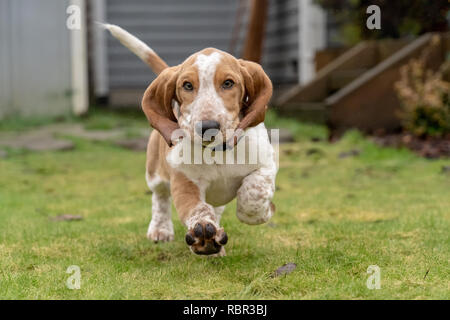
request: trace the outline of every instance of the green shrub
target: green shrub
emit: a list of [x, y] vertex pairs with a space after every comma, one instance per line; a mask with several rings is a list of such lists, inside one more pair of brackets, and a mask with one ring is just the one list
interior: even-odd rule
[[445, 62], [435, 73], [430, 70], [426, 70], [426, 51], [420, 58], [411, 60], [407, 65], [401, 68], [401, 79], [397, 82], [395, 86], [397, 94], [401, 102], [402, 107], [398, 115], [399, 115], [404, 129], [413, 134], [420, 137], [425, 137], [430, 136], [441, 137], [450, 134], [450, 82], [446, 81], [446, 78], [450, 72], [450, 61]]
[[[429, 32], [444, 32], [448, 30], [448, 24], [447, 17], [450, 7], [450, 2], [446, 0], [397, 0], [393, 1], [381, 0], [313, 0], [318, 4], [327, 10], [337, 24], [337, 39], [333, 39], [348, 45], [352, 45], [362, 40], [367, 39], [397, 38], [420, 35]], [[381, 22], [382, 28], [379, 30], [371, 30], [366, 27], [366, 21], [369, 15], [366, 12], [368, 6], [375, 5], [380, 6], [381, 14]]]

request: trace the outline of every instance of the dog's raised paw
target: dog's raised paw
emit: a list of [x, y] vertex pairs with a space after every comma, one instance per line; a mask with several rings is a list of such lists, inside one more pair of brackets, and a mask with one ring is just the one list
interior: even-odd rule
[[186, 242], [190, 247], [193, 252], [200, 255], [213, 255], [222, 252], [222, 246], [226, 244], [229, 238], [223, 228], [218, 229], [212, 224], [208, 222], [197, 222], [193, 228], [188, 231], [185, 237]]

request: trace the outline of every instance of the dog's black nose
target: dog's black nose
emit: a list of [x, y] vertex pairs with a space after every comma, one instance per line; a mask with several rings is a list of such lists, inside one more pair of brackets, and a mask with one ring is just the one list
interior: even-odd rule
[[204, 120], [196, 123], [195, 128], [196, 133], [201, 136], [205, 140], [211, 140], [211, 138], [216, 136], [219, 132], [220, 128], [220, 123], [216, 121], [212, 120]]

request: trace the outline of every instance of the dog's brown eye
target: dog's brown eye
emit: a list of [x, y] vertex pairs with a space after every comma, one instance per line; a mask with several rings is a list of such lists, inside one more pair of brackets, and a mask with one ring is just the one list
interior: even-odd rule
[[188, 91], [192, 91], [193, 89], [193, 87], [192, 83], [188, 82], [184, 82], [183, 84], [183, 88]]
[[225, 89], [229, 89], [233, 87], [234, 83], [234, 81], [233, 81], [229, 79], [225, 81], [224, 82], [222, 85], [223, 88]]

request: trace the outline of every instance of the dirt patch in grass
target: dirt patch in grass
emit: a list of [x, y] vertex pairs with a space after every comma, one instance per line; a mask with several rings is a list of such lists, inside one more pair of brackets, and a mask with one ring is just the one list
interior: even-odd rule
[[399, 148], [404, 147], [409, 149], [421, 156], [427, 158], [441, 158], [450, 157], [450, 134], [442, 138], [419, 138], [414, 136], [410, 134], [402, 133], [404, 134], [393, 134], [373, 137], [373, 140], [379, 145], [385, 147], [392, 147]]

